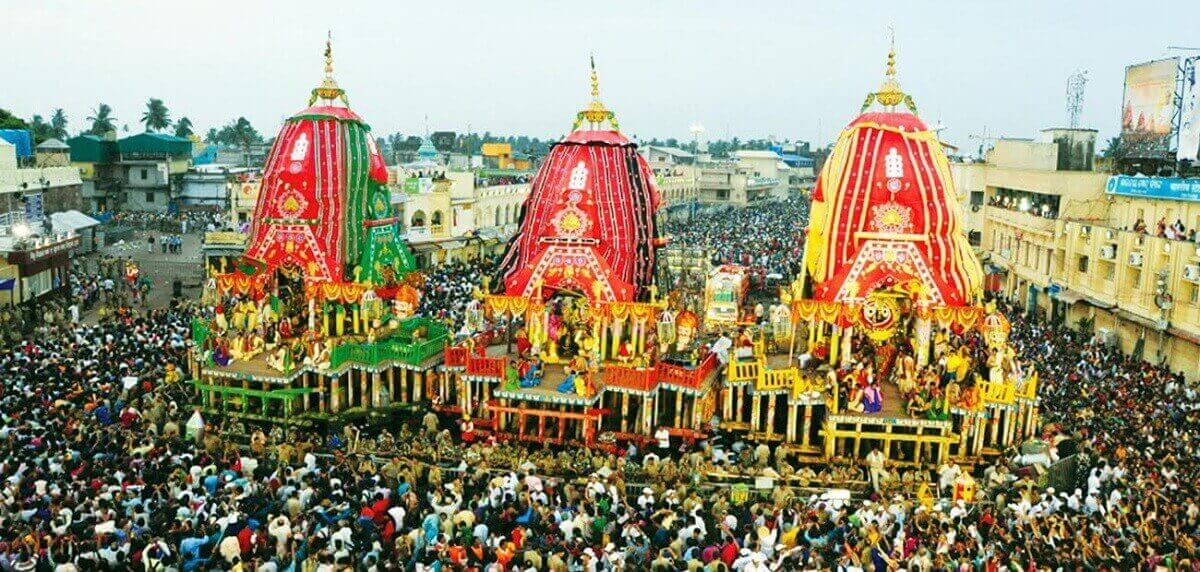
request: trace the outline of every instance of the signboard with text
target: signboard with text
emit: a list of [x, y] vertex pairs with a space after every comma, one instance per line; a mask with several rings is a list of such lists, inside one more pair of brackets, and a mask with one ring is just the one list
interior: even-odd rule
[[1106, 193], [1112, 195], [1145, 198], [1200, 202], [1200, 179], [1191, 179], [1156, 177], [1146, 177], [1118, 175], [1109, 177], [1106, 187]]

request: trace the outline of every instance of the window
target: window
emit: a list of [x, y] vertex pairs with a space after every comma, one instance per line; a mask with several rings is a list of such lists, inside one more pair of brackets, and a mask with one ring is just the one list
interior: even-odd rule
[[145, 202], [152, 205], [155, 201], [155, 193], [151, 191], [147, 191], [145, 194]]
[[416, 210], [413, 214], [410, 220], [410, 226], [414, 228], [425, 227], [425, 213], [421, 210]]
[[1085, 273], [1088, 271], [1089, 259], [1087, 256], [1080, 256], [1078, 260], [1078, 264], [1077, 268], [1079, 273]]
[[970, 194], [970, 205], [974, 207], [977, 206], [981, 206], [984, 202], [984, 192], [980, 191], [972, 191]]
[[442, 211], [436, 211], [432, 214], [431, 221], [431, 227], [434, 232], [438, 232], [442, 231], [443, 215]]
[[148, 169], [144, 168], [143, 168], [141, 169], [140, 170], [140, 179], [144, 181], [148, 179]]

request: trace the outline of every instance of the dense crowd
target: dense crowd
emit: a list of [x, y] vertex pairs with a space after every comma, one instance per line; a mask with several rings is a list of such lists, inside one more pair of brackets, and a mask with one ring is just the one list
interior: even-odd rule
[[459, 260], [423, 270], [424, 286], [421, 293], [419, 314], [445, 321], [453, 332], [459, 331], [465, 324], [468, 305], [472, 299], [472, 295], [481, 285], [484, 277], [489, 277], [494, 269], [494, 262], [490, 257], [472, 259], [468, 261]]
[[804, 221], [808, 219], [809, 200], [804, 197], [793, 197], [785, 200], [764, 202], [742, 208], [723, 208], [704, 212], [692, 218], [668, 218], [664, 229], [671, 239], [671, 246], [683, 248], [703, 248], [709, 250], [712, 264], [736, 264], [749, 267], [755, 287], [766, 285], [768, 276], [777, 280], [790, 279], [798, 272], [803, 248]]
[[115, 224], [131, 226], [140, 230], [152, 230], [187, 233], [231, 229], [229, 214], [224, 211], [188, 210], [180, 212], [158, 211], [125, 211], [110, 213], [97, 213], [97, 217]]
[[[431, 412], [404, 418], [403, 423], [327, 430], [246, 425], [192, 408], [197, 399], [185, 385], [191, 304], [146, 311], [125, 304], [119, 259], [75, 276], [71, 298], [47, 309], [41, 325], [11, 335], [0, 350], [0, 480], [0, 570], [496, 570], [547, 571], [686, 570], [761, 572], [769, 570], [1200, 570], [1196, 541], [1200, 530], [1197, 394], [1181, 373], [1133, 359], [1086, 333], [1069, 330], [1001, 302], [1013, 325], [1010, 341], [1022, 359], [1037, 364], [1044, 431], [1057, 459], [1075, 455], [1079, 484], [1058, 490], [1038, 485], [1031, 468], [1005, 462], [1022, 451], [1011, 451], [994, 467], [974, 467], [981, 488], [973, 503], [953, 500], [949, 485], [968, 467], [923, 465], [903, 472], [905, 484], [931, 483], [929, 498], [902, 488], [852, 497], [818, 491], [853, 487], [872, 478], [868, 461], [846, 461], [815, 468], [773, 446], [720, 432], [694, 445], [667, 439], [600, 452], [580, 447], [531, 448], [472, 434]], [[693, 245], [710, 247], [719, 262], [743, 262], [790, 276], [798, 256], [803, 205], [791, 201], [757, 206], [772, 214], [724, 213], [673, 231]], [[492, 266], [478, 262], [448, 264], [425, 272], [421, 312], [461, 325], [474, 289]], [[744, 497], [714, 482], [731, 472], [796, 484]], [[94, 324], [68, 311], [106, 302], [113, 308]]]

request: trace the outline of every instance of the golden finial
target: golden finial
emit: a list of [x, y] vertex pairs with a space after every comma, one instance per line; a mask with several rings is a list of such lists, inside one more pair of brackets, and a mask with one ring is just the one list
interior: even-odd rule
[[591, 80], [591, 94], [594, 102], [599, 102], [599, 83], [595, 63], [594, 54], [590, 54]]
[[874, 101], [890, 109], [902, 103], [915, 115], [917, 110], [915, 103], [910, 96], [904, 93], [896, 77], [896, 54], [893, 30], [891, 37], [885, 72], [885, 78], [877, 92], [869, 94], [861, 109], [864, 113]]
[[598, 129], [603, 122], [608, 121], [612, 130], [617, 131], [619, 127], [614, 113], [605, 107], [599, 98], [599, 82], [593, 53], [590, 57], [591, 70], [590, 75], [592, 102], [583, 110], [578, 113], [573, 126], [573, 130], [579, 129], [586, 120], [591, 129]]
[[319, 86], [313, 89], [310, 96], [309, 105], [313, 105], [319, 99], [331, 103], [339, 99], [348, 107], [349, 103], [344, 91], [337, 84], [333, 77], [332, 36], [330, 31], [327, 36], [327, 40], [324, 53], [325, 65], [325, 77]]
[[325, 73], [327, 77], [332, 77], [333, 71], [332, 44], [332, 40], [331, 31], [327, 31], [327, 40], [324, 54], [325, 60]]
[[887, 61], [887, 65], [885, 75], [889, 78], [895, 78], [895, 62], [896, 54], [895, 52], [894, 29], [889, 27], [890, 35], [890, 46]]

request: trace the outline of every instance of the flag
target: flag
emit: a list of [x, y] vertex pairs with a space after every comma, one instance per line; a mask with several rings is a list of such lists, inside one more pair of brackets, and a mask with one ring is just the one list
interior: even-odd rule
[[8, 290], [9, 291], [14, 290], [15, 286], [16, 278], [6, 279], [0, 280], [0, 291]]

